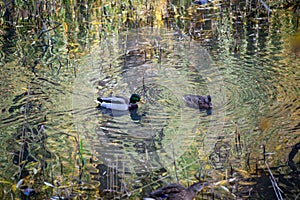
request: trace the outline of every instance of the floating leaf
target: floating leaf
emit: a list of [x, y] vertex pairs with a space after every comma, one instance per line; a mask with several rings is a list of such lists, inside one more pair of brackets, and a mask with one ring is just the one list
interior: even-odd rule
[[237, 171], [244, 177], [242, 178], [246, 178], [250, 177], [249, 173], [247, 171], [239, 169], [234, 169]]
[[164, 177], [168, 175], [168, 173], [166, 172], [162, 174], [162, 177]]
[[80, 154], [83, 154], [84, 152], [83, 147], [83, 143], [81, 139], [80, 142]]
[[53, 196], [52, 195], [51, 200], [58, 200], [62, 198], [58, 196], [57, 196]]
[[229, 192], [229, 189], [228, 188], [224, 186], [220, 186], [220, 188], [221, 188], [227, 192]]
[[37, 162], [31, 162], [26, 165], [26, 169], [34, 168], [34, 167], [40, 163]]
[[248, 185], [255, 185], [256, 183], [257, 182], [252, 182], [248, 181], [250, 182], [240, 181], [237, 183], [240, 185], [245, 185], [243, 186]]
[[13, 192], [16, 192], [17, 188], [16, 186], [18, 185], [14, 184], [13, 184], [11, 188]]
[[0, 183], [5, 184], [11, 184], [11, 182], [4, 180], [0, 180]]
[[274, 148], [278, 151], [282, 149], [282, 145], [281, 144], [277, 146]]
[[68, 24], [67, 23], [63, 23], [63, 25], [65, 32], [68, 32]]
[[54, 187], [54, 185], [50, 184], [52, 183], [44, 182], [44, 184], [50, 187]]
[[224, 185], [228, 183], [228, 181], [227, 180], [224, 180], [220, 181], [214, 184], [217, 185]]
[[21, 181], [20, 179], [16, 185], [17, 190], [23, 183], [24, 181], [24, 179], [21, 179]]
[[232, 182], [236, 180], [236, 178], [231, 178], [227, 180], [230, 182]]

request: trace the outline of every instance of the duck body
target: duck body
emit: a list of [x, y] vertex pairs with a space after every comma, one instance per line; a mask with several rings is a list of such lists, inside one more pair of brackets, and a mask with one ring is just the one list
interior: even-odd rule
[[200, 192], [203, 188], [206, 185], [200, 182], [198, 182], [194, 184], [187, 188], [186, 188], [179, 184], [170, 184], [166, 186], [156, 190], [150, 193], [148, 199], [163, 200], [161, 199], [168, 200], [192, 200], [198, 192]]
[[189, 95], [191, 94], [183, 96], [183, 99], [186, 103], [188, 107], [199, 109], [211, 109], [213, 106], [210, 95], [206, 96], [194, 95]]
[[197, 0], [192, 3], [199, 5], [204, 5], [212, 2], [212, 0]]
[[124, 97], [119, 96], [107, 97], [98, 97], [96, 101], [95, 99], [95, 102], [98, 103], [98, 108], [110, 109], [111, 110], [122, 111], [133, 110], [138, 108], [137, 102], [139, 102], [141, 98], [140, 97], [140, 96], [136, 94], [132, 94], [129, 100]]

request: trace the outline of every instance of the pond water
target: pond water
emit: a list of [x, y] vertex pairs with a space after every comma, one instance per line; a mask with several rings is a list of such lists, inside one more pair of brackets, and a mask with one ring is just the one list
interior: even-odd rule
[[[195, 136], [198, 131], [210, 132], [210, 138], [216, 138], [224, 121], [225, 92], [221, 77], [218, 73], [218, 68], [213, 66], [208, 52], [197, 43], [189, 41], [178, 41], [172, 32], [162, 29], [144, 28], [127, 34], [116, 41], [116, 38], [108, 39], [98, 48], [94, 48], [89, 55], [82, 61], [83, 69], [76, 78], [73, 104], [76, 110], [91, 110], [88, 112], [75, 114], [76, 122], [81, 135], [87, 134], [87, 139], [102, 160], [109, 166], [113, 163], [118, 162], [118, 159], [125, 160], [118, 166], [127, 171], [139, 171], [158, 170], [172, 164], [174, 158], [180, 157], [193, 142]], [[93, 101], [99, 96], [123, 96], [127, 98], [134, 93], [140, 94], [145, 104], [140, 104], [137, 113], [125, 111], [97, 110]], [[188, 108], [183, 100], [185, 94], [210, 94], [214, 96], [214, 114], [208, 117], [205, 111], [201, 112], [196, 109]], [[210, 151], [215, 141], [211, 141], [207, 143], [206, 151]], [[215, 127], [209, 130], [211, 126]]]
[[[140, 198], [150, 191], [168, 183], [180, 181], [185, 187], [198, 180], [212, 183], [211, 188], [201, 194], [201, 199], [240, 197], [238, 198], [276, 199], [272, 184], [268, 177], [271, 169], [286, 198], [296, 198], [299, 193], [299, 124], [299, 76], [300, 63], [299, 50], [295, 47], [297, 26], [293, 12], [278, 10], [270, 15], [264, 9], [247, 12], [248, 6], [245, 2], [225, 4], [216, 3], [199, 6], [186, 2], [186, 10], [179, 6], [177, 11], [183, 12], [181, 18], [165, 19], [165, 25], [128, 28], [118, 33], [96, 39], [95, 32], [78, 37], [78, 44], [60, 29], [52, 35], [50, 28], [33, 40], [26, 38], [23, 30], [32, 31], [30, 26], [25, 23], [14, 29], [9, 26], [2, 30], [1, 76], [1, 106], [0, 129], [2, 161], [1, 168], [2, 196], [13, 196], [18, 198], [31, 188], [41, 197], [68, 196], [72, 189], [74, 195], [94, 197], [99, 195], [107, 199], [133, 197]], [[137, 112], [123, 112], [97, 109], [94, 100], [100, 96], [122, 96], [129, 98], [132, 93], [140, 94], [144, 102], [140, 103]], [[211, 95], [213, 103], [212, 113], [188, 107], [182, 99], [187, 94]], [[233, 178], [236, 182], [223, 186], [221, 180]], [[85, 27], [89, 33], [91, 27], [83, 26], [74, 31], [81, 35]], [[64, 30], [72, 27], [66, 20], [63, 24]], [[82, 53], [78, 46], [84, 46]]]

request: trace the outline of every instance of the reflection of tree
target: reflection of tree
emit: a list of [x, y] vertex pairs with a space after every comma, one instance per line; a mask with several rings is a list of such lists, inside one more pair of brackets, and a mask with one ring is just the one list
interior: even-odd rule
[[[252, 1], [248, 4], [233, 1], [225, 2], [221, 5], [221, 13], [213, 9], [200, 9], [185, 2], [183, 6], [178, 7], [169, 4], [165, 1], [160, 1], [148, 2], [144, 5], [137, 2], [128, 1], [116, 2], [105, 1], [95, 2], [91, 1], [87, 2], [82, 1], [68, 2], [61, 2], [27, 1], [22, 3], [13, 1], [4, 1], [5, 10], [3, 14], [5, 26], [4, 25], [5, 34], [3, 35], [4, 41], [3, 49], [5, 54], [13, 60], [15, 55], [22, 55], [16, 59], [26, 59], [26, 64], [32, 67], [37, 59], [42, 61], [42, 65], [47, 65], [57, 70], [71, 61], [68, 59], [77, 59], [81, 53], [95, 42], [99, 41], [107, 35], [111, 33], [117, 33], [123, 30], [127, 27], [134, 27], [141, 26], [145, 24], [158, 24], [161, 26], [167, 26], [171, 25], [180, 32], [188, 32], [192, 37], [205, 43], [211, 38], [210, 42], [214, 42], [214, 36], [217, 30], [215, 25], [215, 21], [210, 17], [213, 13], [216, 17], [223, 18], [220, 14], [229, 12], [233, 14], [228, 22], [224, 22], [226, 26], [233, 25], [229, 33], [235, 36], [231, 46], [234, 51], [240, 51], [240, 42], [243, 31], [239, 28], [238, 24], [242, 25], [242, 12], [246, 12], [247, 16], [245, 19], [252, 19], [258, 17], [267, 17], [266, 11], [262, 8], [258, 6], [258, 2]], [[299, 14], [299, 7], [296, 1], [287, 1], [282, 3], [273, 3], [277, 6], [293, 7]], [[291, 15], [289, 22], [297, 25], [299, 16], [299, 15]], [[179, 14], [190, 20], [176, 20], [172, 18]], [[20, 48], [15, 49], [18, 53], [13, 55], [15, 45], [17, 41]], [[49, 59], [55, 54], [56, 59]], [[15, 25], [20, 25], [17, 29]]]
[[[214, 5], [219, 9], [203, 10], [191, 5], [189, 1], [172, 1], [173, 5], [165, 1], [147, 1], [147, 5], [140, 4], [136, 1], [65, 1], [61, 2], [53, 1], [9, 1], [5, 0], [0, 9], [3, 17], [0, 30], [1, 38], [1, 61], [5, 63], [12, 61], [19, 62], [26, 70], [36, 72], [25, 77], [34, 81], [31, 94], [33, 98], [27, 104], [32, 113], [28, 120], [32, 123], [38, 124], [42, 121], [50, 122], [49, 118], [59, 125], [59, 130], [69, 129], [69, 123], [65, 122], [70, 111], [64, 105], [60, 105], [65, 111], [61, 111], [46, 119], [46, 114], [55, 112], [54, 103], [62, 104], [54, 98], [61, 94], [69, 94], [66, 87], [60, 85], [70, 71], [76, 73], [75, 63], [93, 44], [97, 44], [111, 34], [117, 34], [129, 28], [158, 24], [176, 29], [182, 36], [187, 33], [203, 44], [219, 44], [211, 50], [219, 52], [223, 60], [228, 61], [232, 53], [237, 57], [243, 55], [254, 56], [255, 63], [262, 64], [256, 60], [272, 49], [276, 49], [275, 54], [270, 54], [264, 57], [271, 61], [277, 61], [282, 42], [288, 41], [288, 35], [294, 32], [299, 22], [299, 6], [298, 1], [284, 1], [285, 7], [293, 9], [297, 12], [274, 11], [270, 17], [263, 7], [258, 7], [255, 1], [247, 1], [255, 4], [244, 5], [245, 1], [223, 1], [221, 5]], [[49, 158], [49, 153], [45, 150], [43, 141], [37, 139], [34, 145], [31, 136], [37, 136], [38, 128], [29, 130], [28, 127], [17, 133], [23, 133], [28, 136], [25, 140], [22, 156], [20, 150], [14, 150], [13, 162], [22, 168], [37, 161], [41, 163], [43, 159]], [[5, 95], [13, 95], [11, 105], [2, 109], [2, 112], [12, 113], [10, 117], [3, 120], [1, 126], [8, 126], [21, 121], [24, 110], [24, 93], [14, 91], [12, 87], [21, 87], [13, 82], [5, 84]], [[162, 141], [165, 136], [162, 128], [155, 138], [129, 144], [138, 153], [151, 152], [162, 147]], [[291, 124], [290, 133], [295, 133], [299, 128], [292, 129], [297, 122], [296, 108], [291, 107], [290, 99], [280, 99], [287, 96], [293, 96], [295, 104], [298, 102], [292, 90], [287, 93], [283, 90], [278, 93], [272, 94], [274, 99], [279, 95], [279, 100], [286, 101], [281, 106], [291, 108]], [[250, 83], [255, 85], [251, 76], [236, 77], [234, 84], [242, 88]], [[268, 81], [268, 77], [279, 77], [286, 72], [272, 70], [256, 75]], [[225, 146], [214, 153], [220, 162], [225, 159], [228, 152]], [[242, 75], [230, 63], [224, 73], [235, 73]], [[285, 70], [290, 71], [289, 75], [294, 73], [295, 64], [291, 62]], [[59, 147], [60, 141], [55, 141], [56, 153], [66, 147]], [[289, 84], [290, 79], [278, 79], [281, 84]], [[19, 70], [15, 63], [6, 68]], [[289, 46], [285, 49], [285, 58], [289, 57]], [[268, 144], [273, 146], [276, 137], [272, 137]], [[257, 95], [264, 100], [268, 100], [268, 96], [260, 94]], [[21, 138], [17, 137], [18, 141], [12, 140], [7, 144], [16, 144]], [[16, 131], [7, 133], [7, 137], [12, 137]], [[286, 158], [285, 151], [276, 154]], [[6, 174], [15, 174], [14, 167]], [[139, 61], [144, 63], [145, 59], [142, 54]], [[255, 103], [254, 113], [260, 109]], [[43, 147], [39, 150], [35, 145], [39, 144]], [[289, 140], [295, 136], [290, 136], [284, 140]], [[263, 133], [264, 139], [270, 136]], [[247, 116], [242, 111], [239, 115]], [[158, 173], [154, 180], [163, 173]], [[263, 62], [264, 70], [267, 64]], [[20, 82], [30, 82], [24, 79]], [[68, 140], [64, 137], [61, 141]], [[45, 154], [44, 158], [38, 157]], [[253, 61], [248, 58], [247, 62]], [[44, 87], [43, 83], [49, 85]], [[13, 78], [19, 81], [18, 77]], [[151, 54], [155, 55], [151, 50]]]
[[45, 134], [43, 125], [42, 125], [37, 128], [33, 127], [24, 127], [20, 129], [18, 134], [16, 136], [16, 140], [20, 140], [24, 142], [23, 143], [19, 151], [14, 152], [13, 161], [14, 164], [19, 166], [20, 170], [18, 175], [17, 180], [19, 180], [29, 175], [28, 165], [36, 165], [33, 163], [37, 163], [41, 166], [36, 166], [36, 169], [42, 168], [42, 172], [44, 173], [44, 171], [47, 166], [46, 160], [51, 158], [51, 154], [45, 147], [46, 134]]
[[2, 36], [2, 41], [1, 39], [2, 45], [2, 50], [4, 54], [4, 60], [2, 61], [8, 62], [12, 60], [10, 57], [10, 56], [14, 54], [16, 50], [15, 45], [17, 44], [15, 43], [16, 33], [14, 23], [15, 22], [14, 15], [14, 10], [15, 6], [14, 1], [6, 2], [5, 0], [5, 11], [3, 15], [4, 20], [3, 29], [4, 33]]

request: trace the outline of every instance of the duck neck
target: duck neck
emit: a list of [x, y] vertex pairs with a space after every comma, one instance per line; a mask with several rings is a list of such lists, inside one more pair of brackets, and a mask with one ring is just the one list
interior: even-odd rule
[[138, 105], [135, 103], [129, 103], [129, 107], [128, 108], [129, 110], [133, 110], [138, 108]]
[[203, 184], [199, 182], [195, 183], [188, 188], [188, 189], [194, 193], [196, 193], [202, 190], [203, 188]]

